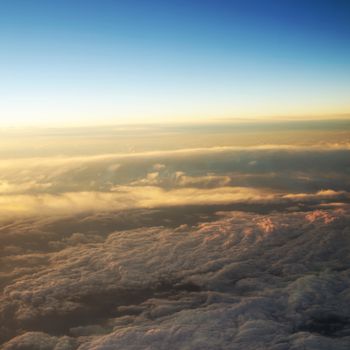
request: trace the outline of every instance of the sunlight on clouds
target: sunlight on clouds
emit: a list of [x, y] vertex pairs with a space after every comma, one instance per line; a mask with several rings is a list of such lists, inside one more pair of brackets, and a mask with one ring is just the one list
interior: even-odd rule
[[62, 215], [70, 213], [108, 211], [115, 211], [136, 208], [153, 208], [171, 206], [177, 206], [215, 204], [224, 204], [242, 201], [259, 201], [273, 199], [272, 195], [265, 192], [256, 190], [252, 188], [228, 187], [224, 187], [212, 189], [197, 189], [193, 188], [166, 190], [153, 186], [138, 186], [134, 187], [126, 186], [119, 186], [112, 189], [114, 192], [78, 192], [64, 193], [57, 195], [44, 194], [36, 195], [14, 195], [8, 196], [4, 195], [0, 196], [0, 210], [3, 218], [21, 216]]
[[[31, 131], [27, 147], [16, 143], [19, 134], [1, 131], [6, 139], [0, 149], [0, 225], [0, 341], [6, 350], [47, 348], [72, 350], [103, 349], [107, 347], [127, 349], [163, 346], [181, 348], [232, 348], [261, 349], [267, 344], [282, 350], [281, 340], [299, 350], [307, 340], [314, 346], [307, 349], [319, 349], [319, 338], [329, 350], [336, 340], [340, 350], [347, 340], [342, 335], [348, 322], [344, 317], [348, 312], [348, 240], [350, 189], [350, 134], [343, 124], [336, 125], [332, 135], [324, 131], [330, 124], [320, 125], [318, 134], [304, 132], [309, 125], [289, 124], [282, 127], [270, 125], [266, 134], [258, 139], [260, 125], [240, 125], [236, 131], [222, 126], [170, 127], [103, 129], [47, 129]], [[333, 337], [324, 336], [328, 331], [319, 313], [331, 319]], [[300, 131], [293, 131], [285, 138], [285, 128], [291, 126]]]
[[[0, 158], [0, 210], [2, 217], [41, 215], [60, 215], [71, 213], [126, 210], [133, 208], [156, 208], [174, 206], [201, 205], [259, 202], [271, 202], [338, 201], [347, 200], [350, 189], [347, 173], [349, 162], [349, 142], [308, 145], [296, 144], [265, 144], [246, 147], [240, 146], [227, 146], [182, 148], [163, 150], [154, 149], [135, 152], [124, 152], [88, 154], [73, 153], [69, 155], [57, 153], [53, 156], [48, 156]], [[87, 136], [91, 141], [90, 148], [98, 147], [106, 138], [95, 135], [91, 129]], [[165, 131], [154, 128], [152, 138], [156, 138], [158, 132], [161, 136]], [[73, 139], [80, 134], [79, 130], [72, 129]], [[54, 136], [62, 131], [52, 130]]]

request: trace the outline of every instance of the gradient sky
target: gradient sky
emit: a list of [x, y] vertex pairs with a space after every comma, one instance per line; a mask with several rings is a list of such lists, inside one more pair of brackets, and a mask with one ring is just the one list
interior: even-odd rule
[[50, 1], [12, 0], [0, 2], [0, 114], [2, 126], [40, 124], [95, 124], [182, 120], [201, 121], [218, 118], [243, 117], [339, 115], [350, 112], [350, 2], [345, 0], [314, 1], [310, 0], [260, 1], [244, 0], [175, 0], [171, 1], [149, 0], [107, 1], [73, 0]]

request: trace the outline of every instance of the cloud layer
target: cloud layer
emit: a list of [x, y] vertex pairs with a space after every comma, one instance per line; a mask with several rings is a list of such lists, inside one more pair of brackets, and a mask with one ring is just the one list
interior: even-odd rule
[[[38, 132], [27, 151], [15, 144], [10, 133], [0, 153], [0, 348], [6, 350], [22, 350], [195, 349], [348, 350], [350, 346], [350, 153], [348, 133], [334, 132], [333, 139], [317, 143], [312, 139], [302, 142], [305, 130], [289, 133], [275, 125], [275, 130], [282, 133], [269, 138], [297, 137], [298, 141], [285, 145], [262, 142], [243, 147], [230, 139], [256, 138], [269, 139], [261, 130], [241, 126], [235, 131], [213, 126], [184, 130], [144, 128], [138, 130], [105, 130], [96, 136], [93, 130], [67, 130], [61, 135], [59, 130], [51, 130], [49, 135]], [[217, 135], [208, 142], [208, 129]], [[57, 142], [57, 138], [67, 140], [67, 145]], [[6, 157], [6, 149], [12, 150], [12, 156]], [[327, 132], [321, 127], [319, 133]]]
[[350, 152], [347, 146], [335, 146], [307, 148], [298, 146], [265, 146], [245, 148], [233, 147], [224, 147], [128, 154], [115, 154], [81, 157], [70, 157], [6, 160], [0, 160], [1, 173], [0, 178], [0, 208], [3, 218], [53, 213], [81, 212], [141, 208], [149, 208], [176, 205], [218, 204], [249, 201], [283, 201], [290, 200], [309, 201], [322, 196], [324, 200], [332, 201], [346, 200], [350, 187]]
[[[106, 233], [105, 237], [86, 232], [74, 233], [61, 240], [61, 248], [48, 252], [23, 252], [28, 248], [23, 244], [21, 256], [8, 246], [7, 265], [3, 268], [2, 279], [5, 283], [1, 302], [2, 332], [4, 339], [13, 338], [4, 345], [4, 349], [107, 349], [111, 348], [150, 349], [182, 348], [187, 349], [242, 349], [268, 348], [273, 349], [345, 349], [350, 341], [349, 301], [350, 293], [350, 272], [348, 263], [350, 258], [349, 209], [341, 209], [260, 215], [247, 212], [218, 212], [214, 221], [197, 223], [192, 227], [183, 225], [176, 228], [152, 227]], [[35, 241], [35, 232], [26, 232]], [[21, 243], [17, 243], [17, 249], [21, 250]]]

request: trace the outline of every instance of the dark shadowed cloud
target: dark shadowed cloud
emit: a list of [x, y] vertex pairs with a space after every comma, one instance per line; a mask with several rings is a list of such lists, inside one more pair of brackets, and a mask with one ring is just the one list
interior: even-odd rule
[[[248, 212], [218, 212], [215, 219], [209, 222], [204, 221], [193, 226], [181, 225], [177, 228], [153, 227], [109, 232], [102, 236], [73, 233], [66, 237], [53, 236], [54, 242], [62, 244], [61, 249], [37, 253], [17, 254], [14, 250], [9, 254], [7, 267], [3, 267], [3, 275], [6, 279], [1, 302], [2, 331], [3, 339], [14, 338], [4, 345], [4, 349], [37, 349], [44, 343], [46, 349], [76, 349], [143, 348], [148, 346], [153, 349], [178, 348], [198, 349], [211, 348], [253, 349], [263, 347], [274, 349], [297, 349], [303, 346], [308, 349], [330, 348], [343, 349], [350, 341], [349, 314], [349, 209], [340, 209], [274, 213], [265, 215]], [[50, 230], [59, 229], [59, 220]], [[36, 230], [48, 223], [38, 223]], [[21, 250], [21, 241], [17, 240], [17, 248]], [[65, 228], [67, 233], [70, 227], [67, 221]], [[34, 233], [26, 232], [34, 240]], [[22, 249], [29, 249], [24, 242]], [[101, 226], [106, 219], [101, 217]]]

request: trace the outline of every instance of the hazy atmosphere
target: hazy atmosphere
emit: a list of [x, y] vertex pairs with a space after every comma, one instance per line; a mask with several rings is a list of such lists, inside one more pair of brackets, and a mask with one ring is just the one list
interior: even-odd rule
[[350, 102], [350, 5], [345, 1], [135, 1], [13, 1], [0, 2], [0, 301], [0, 348], [6, 350], [227, 350], [348, 350], [350, 346]]

